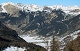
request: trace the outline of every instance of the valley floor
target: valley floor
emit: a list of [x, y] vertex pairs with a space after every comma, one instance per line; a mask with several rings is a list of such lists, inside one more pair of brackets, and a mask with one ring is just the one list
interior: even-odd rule
[[26, 41], [30, 43], [31, 43], [42, 46], [43, 47], [47, 49], [49, 50], [47, 51], [50, 51], [51, 41], [51, 37], [48, 38], [36, 36], [25, 35], [21, 35], [23, 36], [19, 36], [22, 38]]

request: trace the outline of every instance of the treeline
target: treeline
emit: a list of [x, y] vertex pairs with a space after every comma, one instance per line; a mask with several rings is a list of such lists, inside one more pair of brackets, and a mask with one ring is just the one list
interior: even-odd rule
[[[67, 43], [64, 47], [63, 51], [80, 51], [80, 36], [77, 37], [77, 38]], [[51, 43], [51, 49], [50, 47], [51, 50], [49, 51], [62, 51], [60, 48], [60, 43], [55, 37], [54, 35]], [[76, 34], [79, 35], [80, 35], [80, 33]]]

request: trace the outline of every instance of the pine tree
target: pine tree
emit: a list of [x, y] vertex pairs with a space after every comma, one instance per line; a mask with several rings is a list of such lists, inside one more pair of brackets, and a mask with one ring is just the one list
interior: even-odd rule
[[51, 43], [51, 51], [60, 51], [59, 46], [59, 44], [57, 40], [56, 41], [54, 35]]

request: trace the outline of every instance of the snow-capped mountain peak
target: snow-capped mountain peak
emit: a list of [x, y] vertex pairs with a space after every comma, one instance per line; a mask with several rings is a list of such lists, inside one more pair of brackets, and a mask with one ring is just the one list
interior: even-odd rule
[[14, 5], [16, 5], [12, 2], [5, 2], [7, 3], [3, 3], [1, 4], [2, 8], [1, 6], [2, 10], [3, 11], [0, 11], [1, 12], [6, 12], [7, 13], [6, 9], [3, 7], [9, 4]]
[[[4, 7], [6, 5], [10, 4], [15, 6], [21, 10], [23, 11], [23, 10], [27, 12], [34, 11], [34, 12], [37, 11], [45, 11], [44, 8], [44, 6], [39, 6], [35, 4], [24, 4], [26, 5], [19, 3], [16, 4], [12, 2], [6, 2], [8, 3], [4, 3], [0, 4], [2, 5], [2, 10], [3, 8], [2, 12], [7, 12]], [[47, 6], [47, 7], [52, 9], [50, 10], [58, 9], [62, 9], [65, 13], [70, 14], [80, 14], [80, 7], [76, 5], [74, 6], [68, 6], [58, 5], [54, 5], [52, 6]], [[49, 10], [45, 10], [48, 11], [49, 13]], [[1, 12], [1, 11], [0, 10], [0, 12]]]
[[42, 11], [43, 8], [35, 4], [29, 4], [31, 5], [26, 5], [24, 9], [32, 11]]
[[3, 7], [5, 5], [11, 4], [12, 5], [16, 5], [12, 2], [5, 2], [7, 3], [2, 3]]

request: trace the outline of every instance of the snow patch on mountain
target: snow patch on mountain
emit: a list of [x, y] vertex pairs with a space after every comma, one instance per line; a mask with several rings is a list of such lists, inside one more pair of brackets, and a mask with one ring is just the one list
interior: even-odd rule
[[34, 4], [29, 4], [31, 5], [26, 5], [27, 10], [34, 11], [42, 11], [43, 9], [43, 8], [39, 6]]
[[[60, 40], [58, 41], [64, 41], [62, 40], [69, 36], [73, 37], [73, 40], [77, 38], [78, 35], [76, 34], [80, 32], [80, 30], [79, 30], [77, 31], [76, 31], [70, 34], [59, 38]], [[76, 35], [76, 36], [75, 37], [75, 35]]]
[[61, 45], [60, 49], [64, 49], [66, 43], [71, 41], [75, 39], [79, 36], [78, 34], [80, 31], [80, 30], [78, 30], [72, 33], [58, 38], [59, 40], [60, 43], [61, 41], [60, 47]]

